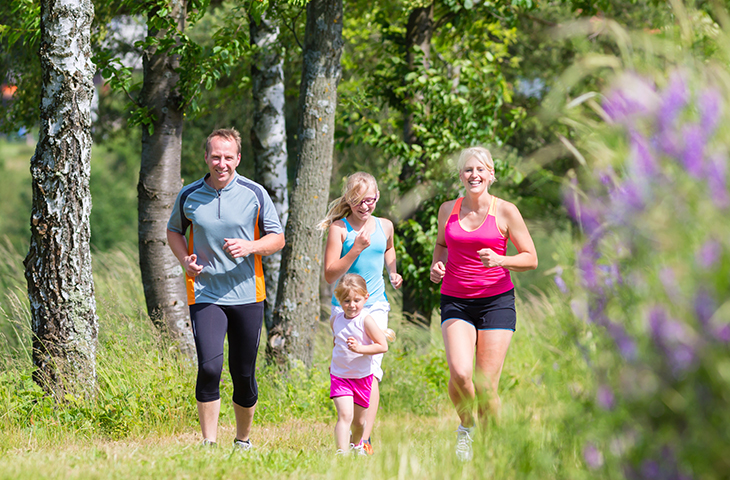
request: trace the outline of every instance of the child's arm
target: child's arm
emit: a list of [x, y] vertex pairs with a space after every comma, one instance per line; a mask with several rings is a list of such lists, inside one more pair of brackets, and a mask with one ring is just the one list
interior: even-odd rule
[[390, 282], [395, 289], [398, 289], [402, 284], [402, 279], [401, 275], [397, 273], [396, 260], [396, 255], [394, 247], [394, 228], [392, 222], [386, 219], [381, 219], [381, 221], [384, 225], [387, 236], [386, 250], [384, 256], [385, 265], [388, 273]]
[[365, 317], [364, 322], [365, 332], [374, 343], [370, 345], [360, 345], [358, 341], [353, 337], [348, 337], [347, 342], [349, 349], [356, 353], [370, 355], [384, 353], [388, 351], [388, 346], [387, 341], [383, 332], [377, 325], [374, 319], [369, 315]]
[[339, 257], [342, 251], [344, 239], [348, 231], [339, 220], [330, 225], [325, 249], [324, 260], [324, 271], [325, 279], [330, 285], [336, 281], [346, 273], [358, 257], [361, 252], [370, 245], [370, 241], [369, 234], [363, 229], [357, 236], [351, 249], [344, 257]]

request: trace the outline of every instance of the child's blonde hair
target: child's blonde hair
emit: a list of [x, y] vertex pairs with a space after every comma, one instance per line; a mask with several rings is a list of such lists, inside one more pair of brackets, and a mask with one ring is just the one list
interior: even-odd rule
[[348, 296], [353, 293], [366, 297], [368, 294], [366, 282], [362, 276], [352, 273], [344, 274], [334, 291], [334, 295], [340, 303], [343, 303]]
[[342, 191], [342, 196], [330, 203], [328, 211], [324, 219], [317, 224], [317, 228], [323, 231], [328, 229], [333, 222], [349, 215], [352, 211], [351, 204], [359, 204], [365, 197], [369, 188], [374, 189], [379, 194], [376, 180], [371, 174], [364, 172], [356, 172], [349, 176], [345, 185]]
[[[489, 150], [480, 146], [465, 148], [460, 154], [457, 164], [460, 173], [462, 171], [466, 163], [469, 159], [474, 158], [485, 166], [489, 171], [493, 173], [495, 172], [494, 162]], [[491, 186], [496, 180], [496, 176], [490, 185]]]

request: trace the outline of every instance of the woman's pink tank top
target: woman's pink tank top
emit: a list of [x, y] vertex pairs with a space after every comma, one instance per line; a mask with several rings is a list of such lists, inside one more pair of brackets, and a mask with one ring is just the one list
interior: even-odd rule
[[498, 254], [505, 255], [507, 246], [507, 238], [502, 235], [496, 224], [496, 197], [493, 196], [488, 213], [484, 221], [477, 229], [470, 231], [465, 230], [461, 225], [459, 219], [459, 213], [464, 197], [457, 199], [445, 227], [445, 241], [448, 252], [448, 259], [441, 289], [442, 294], [459, 298], [483, 298], [501, 294], [513, 288], [509, 270], [503, 267], [486, 268], [482, 262], [477, 252], [483, 248], [490, 248]]

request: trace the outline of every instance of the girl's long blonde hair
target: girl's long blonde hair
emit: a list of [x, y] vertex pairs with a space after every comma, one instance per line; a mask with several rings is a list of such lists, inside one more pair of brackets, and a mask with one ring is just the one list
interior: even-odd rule
[[317, 224], [317, 228], [323, 231], [327, 230], [333, 222], [349, 215], [352, 211], [350, 204], [359, 204], [365, 197], [369, 188], [373, 189], [379, 194], [376, 180], [371, 174], [364, 172], [356, 172], [349, 176], [345, 185], [342, 191], [342, 196], [330, 203], [328, 211], [324, 219]]

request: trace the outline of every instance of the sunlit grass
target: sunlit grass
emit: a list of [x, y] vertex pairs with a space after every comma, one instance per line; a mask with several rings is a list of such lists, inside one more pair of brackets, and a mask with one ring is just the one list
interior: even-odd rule
[[[30, 379], [29, 320], [21, 276], [17, 276], [1, 298], [3, 331], [17, 329], [16, 340], [3, 339], [4, 364], [0, 384], [0, 478], [196, 478], [204, 475], [220, 478], [352, 478], [589, 478], [581, 456], [587, 419], [581, 418], [581, 403], [591, 389], [592, 379], [574, 336], [582, 332], [574, 326], [564, 304], [552, 297], [523, 295], [519, 298], [518, 330], [508, 355], [501, 385], [503, 408], [500, 423], [492, 423], [476, 436], [474, 462], [460, 465], [453, 454], [458, 419], [446, 395], [447, 369], [437, 322], [427, 330], [404, 321], [395, 307], [390, 324], [399, 334], [386, 357], [381, 409], [372, 439], [377, 455], [364, 459], [335, 459], [333, 433], [336, 413], [328, 396], [328, 368], [331, 341], [326, 322], [321, 322], [313, 369], [298, 368], [285, 375], [266, 365], [261, 348], [258, 367], [260, 398], [252, 438], [256, 449], [249, 455], [233, 454], [230, 446], [234, 435], [234, 416], [230, 405], [231, 385], [225, 372], [222, 383], [223, 404], [218, 449], [209, 452], [198, 447], [200, 439], [194, 397], [195, 366], [164, 341], [144, 314], [142, 293], [134, 251], [121, 250], [93, 256], [99, 318], [98, 389], [96, 400], [69, 399], [63, 406], [52, 403]], [[6, 251], [6, 267], [20, 263], [18, 252]]]

